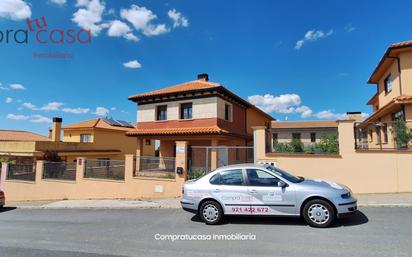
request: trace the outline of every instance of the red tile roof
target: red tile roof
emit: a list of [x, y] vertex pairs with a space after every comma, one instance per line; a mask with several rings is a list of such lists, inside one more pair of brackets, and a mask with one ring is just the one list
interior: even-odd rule
[[336, 128], [338, 127], [338, 123], [334, 120], [318, 120], [316, 121], [302, 121], [290, 122], [272, 121], [271, 126], [272, 128], [279, 129], [283, 129], [304, 128]]
[[410, 41], [405, 41], [391, 44], [387, 49], [376, 67], [370, 76], [369, 80], [368, 78], [368, 83], [372, 84], [376, 84], [379, 76], [375, 77], [375, 75], [379, 72], [380, 68], [388, 65], [387, 60], [391, 61], [395, 60], [392, 58], [388, 58], [389, 56], [394, 57], [396, 56], [391, 56], [392, 51], [397, 49], [406, 48], [412, 47], [412, 40], [408, 40]]
[[203, 89], [208, 89], [221, 87], [221, 85], [217, 83], [210, 82], [201, 80], [194, 80], [196, 81], [191, 81], [184, 83], [161, 89], [143, 93], [130, 96], [129, 98], [130, 100], [144, 97], [153, 96], [163, 95], [167, 94], [185, 92], [195, 91]]
[[51, 139], [47, 137], [28, 131], [8, 130], [0, 130], [0, 141], [51, 141]]
[[362, 122], [365, 124], [369, 122], [374, 121], [386, 114], [392, 108], [398, 105], [404, 104], [408, 104], [412, 103], [412, 95], [402, 95], [394, 98], [388, 103], [381, 107]]
[[107, 123], [102, 119], [100, 118], [95, 118], [97, 119], [92, 119], [68, 125], [63, 127], [63, 130], [76, 129], [98, 128], [108, 129], [115, 130], [124, 131], [128, 131], [132, 128], [116, 126], [113, 126]]

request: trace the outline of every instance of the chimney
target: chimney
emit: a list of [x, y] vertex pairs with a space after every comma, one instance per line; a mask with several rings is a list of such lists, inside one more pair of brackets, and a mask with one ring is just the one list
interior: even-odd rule
[[347, 115], [348, 120], [354, 120], [358, 122], [363, 121], [362, 113], [360, 112], [348, 112], [346, 113]]
[[206, 81], [206, 83], [209, 79], [209, 77], [207, 73], [201, 73], [203, 74], [198, 74], [197, 77], [198, 80]]
[[60, 142], [61, 138], [61, 132], [62, 118], [56, 117], [53, 118], [53, 123], [51, 133], [51, 140], [54, 142]]

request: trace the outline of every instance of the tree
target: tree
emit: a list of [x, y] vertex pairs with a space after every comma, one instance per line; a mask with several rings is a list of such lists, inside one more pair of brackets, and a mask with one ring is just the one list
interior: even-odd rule
[[412, 138], [412, 129], [409, 129], [406, 124], [405, 120], [401, 118], [399, 118], [394, 122], [392, 130], [395, 137], [396, 142], [398, 149], [404, 149], [408, 148], [408, 144], [409, 142]]

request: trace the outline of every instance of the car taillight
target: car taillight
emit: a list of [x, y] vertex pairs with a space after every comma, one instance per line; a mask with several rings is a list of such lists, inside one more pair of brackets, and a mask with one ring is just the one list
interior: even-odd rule
[[184, 187], [182, 187], [182, 194], [184, 194]]
[[0, 191], [0, 197], [4, 197], [4, 192], [2, 191]]

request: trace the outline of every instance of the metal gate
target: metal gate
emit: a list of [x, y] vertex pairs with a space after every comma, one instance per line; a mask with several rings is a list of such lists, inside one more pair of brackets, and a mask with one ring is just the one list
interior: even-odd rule
[[190, 178], [190, 173], [202, 173], [204, 174], [210, 172], [213, 166], [211, 162], [212, 160], [212, 151], [216, 151], [216, 167], [220, 167], [234, 164], [247, 163], [254, 163], [254, 155], [253, 146], [189, 146], [188, 158], [189, 176]]

